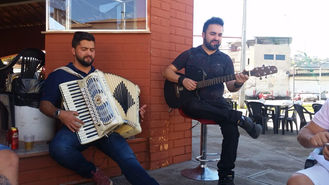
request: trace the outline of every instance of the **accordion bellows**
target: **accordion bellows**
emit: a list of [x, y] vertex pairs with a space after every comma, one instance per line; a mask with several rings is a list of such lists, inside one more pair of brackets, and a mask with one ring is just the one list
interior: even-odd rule
[[99, 139], [113, 132], [116, 132], [126, 138], [133, 136], [140, 133], [141, 129], [139, 121], [139, 98], [140, 90], [138, 86], [130, 81], [120, 76], [108, 73], [104, 73], [98, 70], [92, 73], [80, 80], [71, 81], [60, 84], [60, 90], [62, 94], [64, 106], [66, 110], [75, 111], [79, 113], [78, 118], [84, 122], [84, 124], [77, 133], [79, 139], [81, 144], [85, 144]]

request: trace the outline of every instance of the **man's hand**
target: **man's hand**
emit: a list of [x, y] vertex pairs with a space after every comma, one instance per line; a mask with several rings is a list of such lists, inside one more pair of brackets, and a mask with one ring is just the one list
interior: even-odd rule
[[249, 78], [249, 76], [242, 73], [239, 73], [235, 75], [236, 78], [235, 82], [236, 84], [241, 85], [245, 83]]
[[58, 117], [63, 124], [64, 124], [73, 132], [79, 131], [80, 127], [84, 124], [81, 120], [76, 117], [77, 115], [78, 117], [78, 112], [76, 111], [69, 111], [61, 110], [59, 117]]
[[247, 75], [242, 74], [244, 73], [237, 73], [236, 75], [235, 73], [235, 78], [237, 79], [226, 82], [226, 86], [229, 91], [232, 92], [237, 92], [249, 78], [249, 76]]
[[324, 157], [328, 162], [329, 160], [329, 143], [327, 143], [324, 145], [323, 152]]
[[325, 144], [329, 142], [329, 132], [325, 131], [323, 132], [319, 132], [312, 136], [309, 140], [310, 142], [313, 147], [321, 147], [325, 145]]
[[139, 112], [141, 118], [140, 121], [143, 122], [144, 115], [146, 112], [147, 105], [145, 103], [144, 105], [140, 107]]
[[183, 81], [183, 85], [187, 90], [191, 91], [196, 89], [197, 83], [197, 82], [191, 79], [187, 78], [186, 77]]

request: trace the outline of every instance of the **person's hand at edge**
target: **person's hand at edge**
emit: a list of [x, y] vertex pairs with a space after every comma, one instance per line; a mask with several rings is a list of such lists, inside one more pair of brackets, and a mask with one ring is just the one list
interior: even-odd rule
[[143, 122], [144, 116], [146, 112], [147, 105], [145, 104], [141, 106], [139, 110], [140, 118], [141, 118], [140, 121]]

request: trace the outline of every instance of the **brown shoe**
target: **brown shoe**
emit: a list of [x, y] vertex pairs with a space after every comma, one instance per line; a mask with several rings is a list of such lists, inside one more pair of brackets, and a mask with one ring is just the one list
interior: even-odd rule
[[105, 175], [98, 167], [96, 170], [96, 172], [91, 171], [93, 172], [91, 172], [93, 176], [92, 178], [94, 182], [96, 182], [97, 185], [113, 185], [113, 183], [110, 178]]

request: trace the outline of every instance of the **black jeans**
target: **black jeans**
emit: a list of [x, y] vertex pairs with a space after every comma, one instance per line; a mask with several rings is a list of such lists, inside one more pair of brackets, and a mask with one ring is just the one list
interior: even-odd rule
[[197, 119], [207, 119], [214, 120], [220, 126], [223, 137], [222, 145], [221, 158], [217, 165], [219, 171], [228, 172], [232, 170], [235, 166], [234, 162], [235, 163], [238, 145], [239, 137], [240, 135], [238, 130], [237, 121], [241, 118], [242, 114], [241, 112], [233, 110], [231, 108], [224, 98], [220, 99], [216, 101], [207, 101], [199, 99], [195, 97], [185, 100], [181, 108], [183, 112], [192, 118]]

